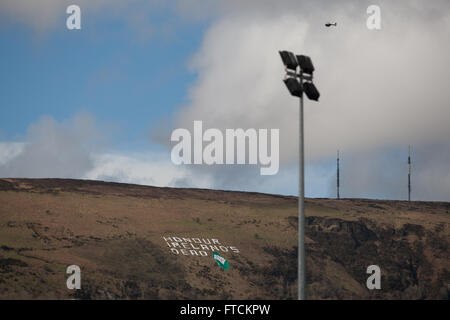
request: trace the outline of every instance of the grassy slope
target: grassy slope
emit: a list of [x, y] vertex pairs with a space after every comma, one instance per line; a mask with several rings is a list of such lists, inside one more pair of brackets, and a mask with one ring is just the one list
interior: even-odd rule
[[[158, 299], [179, 298], [290, 299], [296, 296], [296, 256], [297, 198], [253, 193], [231, 192], [208, 190], [159, 188], [93, 181], [50, 179], [0, 179], [0, 298]], [[450, 203], [388, 201], [357, 199], [308, 199], [306, 203], [307, 227], [307, 293], [310, 298], [324, 299], [361, 298], [431, 298], [448, 299], [450, 280], [449, 237]], [[232, 267], [226, 271], [219, 269], [211, 257], [177, 256], [171, 254], [162, 236], [215, 238], [240, 250], [239, 254], [223, 253]], [[382, 268], [382, 290], [374, 292], [366, 289], [366, 267], [373, 263]], [[65, 268], [73, 263], [82, 268], [82, 289], [75, 292], [67, 289]]]

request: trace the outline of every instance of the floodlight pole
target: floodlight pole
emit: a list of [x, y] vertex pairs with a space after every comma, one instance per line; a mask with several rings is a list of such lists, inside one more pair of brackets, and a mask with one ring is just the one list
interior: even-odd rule
[[408, 201], [411, 201], [411, 164], [410, 149], [411, 149], [409, 144], [408, 149]]
[[337, 199], [340, 199], [340, 189], [339, 191], [340, 185], [340, 171], [339, 160], [340, 162], [339, 154], [339, 150], [337, 150]]
[[[285, 66], [286, 73], [284, 81], [291, 95], [299, 97], [300, 101], [299, 116], [299, 182], [298, 189], [299, 193], [298, 198], [298, 300], [306, 300], [306, 272], [305, 243], [305, 218], [304, 197], [305, 193], [304, 186], [304, 100], [303, 91], [310, 100], [318, 101], [320, 94], [313, 84], [313, 77], [314, 67], [310, 58], [304, 55], [296, 56], [291, 52], [285, 51], [279, 51], [282, 60]], [[295, 78], [294, 82], [290, 81]], [[298, 67], [299, 72], [296, 71]]]
[[[306, 300], [305, 289], [305, 267], [306, 263], [305, 256], [305, 225], [304, 202], [304, 132], [303, 95], [303, 91], [300, 96], [299, 123], [299, 176], [298, 221], [298, 300]], [[300, 70], [300, 83], [303, 83], [303, 74]]]

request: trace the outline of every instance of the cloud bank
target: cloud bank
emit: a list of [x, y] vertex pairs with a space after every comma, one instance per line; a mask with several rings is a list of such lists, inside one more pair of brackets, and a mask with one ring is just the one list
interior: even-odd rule
[[[311, 55], [316, 66], [315, 81], [322, 95], [319, 103], [307, 102], [305, 107], [307, 148], [310, 159], [314, 160], [333, 155], [338, 147], [349, 151], [373, 149], [446, 140], [450, 135], [450, 128], [447, 124], [450, 117], [450, 92], [446, 89], [450, 74], [450, 65], [448, 61], [450, 46], [448, 40], [450, 25], [450, 10], [443, 10], [431, 23], [425, 19], [414, 18], [419, 8], [427, 13], [426, 1], [419, 3], [383, 6], [383, 30], [370, 32], [365, 25], [365, 6], [343, 6], [351, 9], [338, 11], [339, 28], [329, 29], [323, 26], [324, 19], [320, 4], [306, 14], [301, 4], [297, 4], [297, 9], [271, 13], [268, 5], [255, 6], [253, 11], [246, 12], [244, 7], [241, 12], [226, 15], [213, 24], [206, 34], [202, 46], [191, 62], [191, 67], [198, 75], [198, 79], [190, 92], [190, 103], [182, 109], [176, 119], [177, 127], [190, 127], [193, 120], [202, 120], [211, 127], [224, 128], [244, 127], [281, 128], [282, 157], [286, 163], [296, 161], [297, 151], [292, 147], [298, 134], [298, 101], [289, 96], [282, 82], [284, 71], [277, 51], [283, 49]], [[354, 17], [355, 12], [359, 12], [359, 20]]]
[[[189, 94], [190, 102], [174, 117], [175, 127], [191, 128], [193, 120], [202, 120], [207, 128], [280, 128], [281, 163], [288, 169], [297, 163], [298, 148], [298, 100], [289, 95], [282, 82], [284, 72], [278, 53], [282, 49], [310, 55], [316, 67], [315, 82], [322, 95], [319, 103], [307, 101], [305, 108], [305, 150], [311, 178], [323, 171], [322, 179], [327, 179], [330, 186], [336, 183], [334, 171], [321, 170], [321, 162], [333, 159], [337, 148], [347, 155], [350, 163], [345, 169], [347, 176], [347, 196], [359, 196], [391, 198], [405, 198], [407, 146], [413, 144], [417, 161], [421, 161], [424, 150], [434, 150], [426, 153], [427, 163], [433, 163], [433, 168], [418, 165], [415, 180], [417, 199], [449, 199], [449, 164], [433, 146], [438, 145], [445, 150], [450, 149], [450, 107], [450, 92], [447, 88], [450, 78], [450, 45], [448, 41], [450, 28], [450, 3], [442, 1], [433, 2], [431, 6], [425, 1], [394, 3], [386, 1], [378, 1], [382, 11], [382, 28], [379, 32], [366, 29], [366, 3], [317, 1], [311, 2], [285, 1], [279, 2], [259, 1], [240, 2], [228, 1], [217, 9], [220, 13], [206, 33], [201, 47], [189, 65], [199, 75]], [[247, 169], [228, 171], [203, 167], [203, 171], [209, 171], [219, 185], [234, 188], [238, 187], [243, 178], [257, 183], [270, 183], [270, 178], [257, 177]], [[325, 28], [324, 23], [330, 20], [338, 21], [338, 28]], [[433, 184], [428, 183], [440, 173], [442, 180]], [[323, 195], [335, 195], [331, 187]], [[403, 157], [397, 155], [401, 150]]]
[[189, 186], [196, 187], [210, 188], [214, 185], [207, 176], [198, 175], [193, 177], [191, 172], [185, 168], [173, 165], [170, 161], [170, 154], [145, 152], [126, 154], [115, 152], [107, 152], [108, 141], [109, 137], [103, 135], [105, 131], [96, 124], [91, 114], [81, 113], [68, 120], [59, 122], [49, 116], [43, 117], [29, 127], [26, 140], [22, 142], [0, 142], [0, 177], [27, 178], [66, 178], [89, 179], [160, 186], [183, 187]]
[[29, 127], [26, 140], [21, 143], [3, 143], [0, 153], [3, 157], [0, 161], [0, 176], [7, 177], [27, 177], [31, 178], [40, 177], [61, 177], [74, 178], [79, 177], [92, 167], [92, 163], [90, 157], [90, 153], [101, 143], [102, 137], [95, 126], [94, 120], [90, 115], [84, 114], [79, 114], [71, 120], [59, 123], [49, 116], [41, 118], [38, 122], [33, 124]]

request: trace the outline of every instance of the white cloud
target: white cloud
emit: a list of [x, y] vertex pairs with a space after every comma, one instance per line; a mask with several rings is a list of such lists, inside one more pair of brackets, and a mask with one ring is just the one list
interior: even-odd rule
[[165, 187], [186, 187], [211, 188], [213, 184], [209, 177], [200, 175], [193, 178], [190, 171], [186, 167], [174, 166], [167, 157], [167, 155], [151, 153], [136, 153], [127, 155], [115, 153], [116, 154], [98, 154], [93, 156], [94, 160], [94, 167], [82, 176], [85, 179], [102, 180]]
[[49, 116], [43, 117], [29, 127], [26, 142], [0, 142], [0, 177], [51, 178], [76, 178], [102, 180], [158, 186], [211, 188], [213, 184], [209, 176], [198, 173], [194, 177], [190, 169], [173, 165], [170, 160], [170, 153], [143, 152], [127, 154], [117, 152], [113, 153], [104, 151], [108, 137], [105, 137], [105, 130], [99, 128], [92, 116], [85, 113], [81, 113], [68, 120], [59, 122]]
[[450, 126], [448, 126], [450, 93], [446, 88], [450, 73], [448, 31], [450, 27], [448, 21], [449, 11], [443, 11], [440, 19], [430, 23], [424, 20], [403, 20], [412, 10], [405, 4], [403, 12], [397, 12], [398, 7], [384, 7], [385, 28], [380, 31], [369, 31], [365, 26], [365, 8], [361, 6], [361, 20], [345, 15], [341, 16], [336, 29], [328, 29], [323, 26], [324, 21], [315, 18], [321, 15], [315, 11], [308, 17], [296, 12], [272, 15], [268, 14], [241, 13], [221, 18], [213, 24], [206, 34], [201, 48], [193, 59], [191, 66], [198, 75], [198, 79], [190, 92], [191, 102], [178, 114], [177, 127], [192, 127], [192, 120], [203, 120], [207, 126], [219, 128], [253, 127], [262, 128], [280, 128], [282, 159], [289, 164], [296, 160], [295, 140], [298, 135], [298, 100], [289, 96], [281, 81], [284, 73], [278, 53], [281, 48], [311, 55], [316, 67], [315, 81], [322, 95], [319, 103], [307, 101], [305, 109], [307, 150], [311, 159], [320, 159], [334, 154], [338, 146], [348, 151], [375, 149], [388, 146], [430, 142], [444, 139], [450, 136]]
[[[0, 12], [14, 21], [27, 26], [39, 32], [44, 32], [56, 27], [60, 23], [61, 28], [66, 28], [65, 20], [68, 16], [66, 13], [66, 8], [70, 5], [74, 4], [74, 1], [66, 0], [36, 0], [32, 1], [26, 0], [2, 0], [0, 3]], [[106, 6], [109, 1], [107, 0], [96, 0], [92, 1], [80, 0], [76, 3], [84, 9], [96, 9]]]
[[[288, 166], [297, 164], [298, 126], [298, 100], [289, 95], [282, 81], [284, 71], [277, 51], [283, 49], [310, 55], [316, 67], [315, 82], [321, 93], [320, 103], [305, 101], [305, 135], [307, 162], [313, 167], [320, 162], [333, 157], [338, 148], [358, 161], [368, 155], [374, 158], [391, 158], [392, 150], [403, 150], [410, 143], [419, 151], [434, 143], [450, 150], [450, 108], [450, 92], [447, 88], [450, 78], [450, 45], [448, 41], [450, 28], [450, 2], [438, 1], [431, 6], [425, 1], [394, 3], [380, 0], [382, 15], [382, 31], [369, 31], [366, 27], [366, 4], [346, 1], [332, 3], [324, 1], [311, 2], [285, 1], [280, 2], [258, 1], [238, 2], [228, 1], [217, 8], [219, 14], [206, 32], [202, 45], [191, 62], [191, 69], [199, 75], [189, 94], [190, 101], [175, 117], [175, 127], [192, 128], [192, 120], [203, 120], [205, 128], [280, 128], [281, 165]], [[402, 162], [398, 165], [399, 170], [383, 181], [383, 166], [369, 166], [364, 161], [346, 168], [351, 180], [346, 187], [366, 185], [360, 170], [371, 170], [373, 188], [367, 188], [366, 196], [371, 194], [394, 198], [404, 193]], [[440, 172], [447, 182], [435, 184], [434, 192], [421, 193], [423, 199], [449, 198], [437, 189], [450, 183], [445, 173], [449, 171], [449, 164], [435, 154], [429, 152], [426, 157], [435, 165], [434, 175]], [[230, 185], [225, 182], [247, 176], [244, 168], [233, 173], [219, 169], [212, 173], [218, 185]], [[337, 28], [325, 28], [324, 23], [330, 20], [337, 21]], [[417, 177], [417, 188], [427, 180], [422, 172], [422, 178]], [[382, 189], [387, 180], [394, 182], [394, 188]], [[260, 181], [255, 175], [249, 180]]]
[[26, 145], [25, 143], [17, 142], [0, 142], [0, 166], [4, 165], [12, 160], [22, 153]]
[[[12, 21], [26, 27], [40, 35], [44, 35], [54, 30], [64, 31], [66, 28], [66, 19], [70, 16], [66, 12], [67, 7], [74, 4], [78, 5], [81, 10], [81, 29], [90, 31], [86, 26], [93, 26], [95, 22], [111, 19], [122, 22], [128, 27], [131, 34], [141, 40], [145, 40], [158, 32], [165, 35], [173, 33], [171, 23], [164, 24], [159, 18], [156, 24], [154, 17], [159, 14], [168, 15], [176, 12], [176, 2], [163, 0], [79, 0], [2, 0], [0, 3], [0, 17], [6, 17], [8, 22]], [[177, 14], [178, 22], [181, 20]]]
[[103, 141], [103, 137], [97, 129], [93, 118], [88, 114], [79, 114], [69, 121], [58, 122], [51, 117], [43, 117], [29, 127], [27, 135], [27, 140], [19, 144], [15, 143], [4, 144], [3, 152], [4, 152], [3, 158], [7, 160], [2, 162], [0, 166], [0, 176], [7, 177], [27, 177], [31, 178], [36, 177], [78, 177], [92, 166], [90, 155], [91, 151], [96, 149]]

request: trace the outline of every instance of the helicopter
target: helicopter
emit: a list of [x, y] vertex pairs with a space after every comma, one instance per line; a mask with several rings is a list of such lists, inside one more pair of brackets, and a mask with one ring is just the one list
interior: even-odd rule
[[336, 22], [334, 23], [327, 22], [325, 25], [327, 27], [333, 26], [337, 26], [337, 23]]

